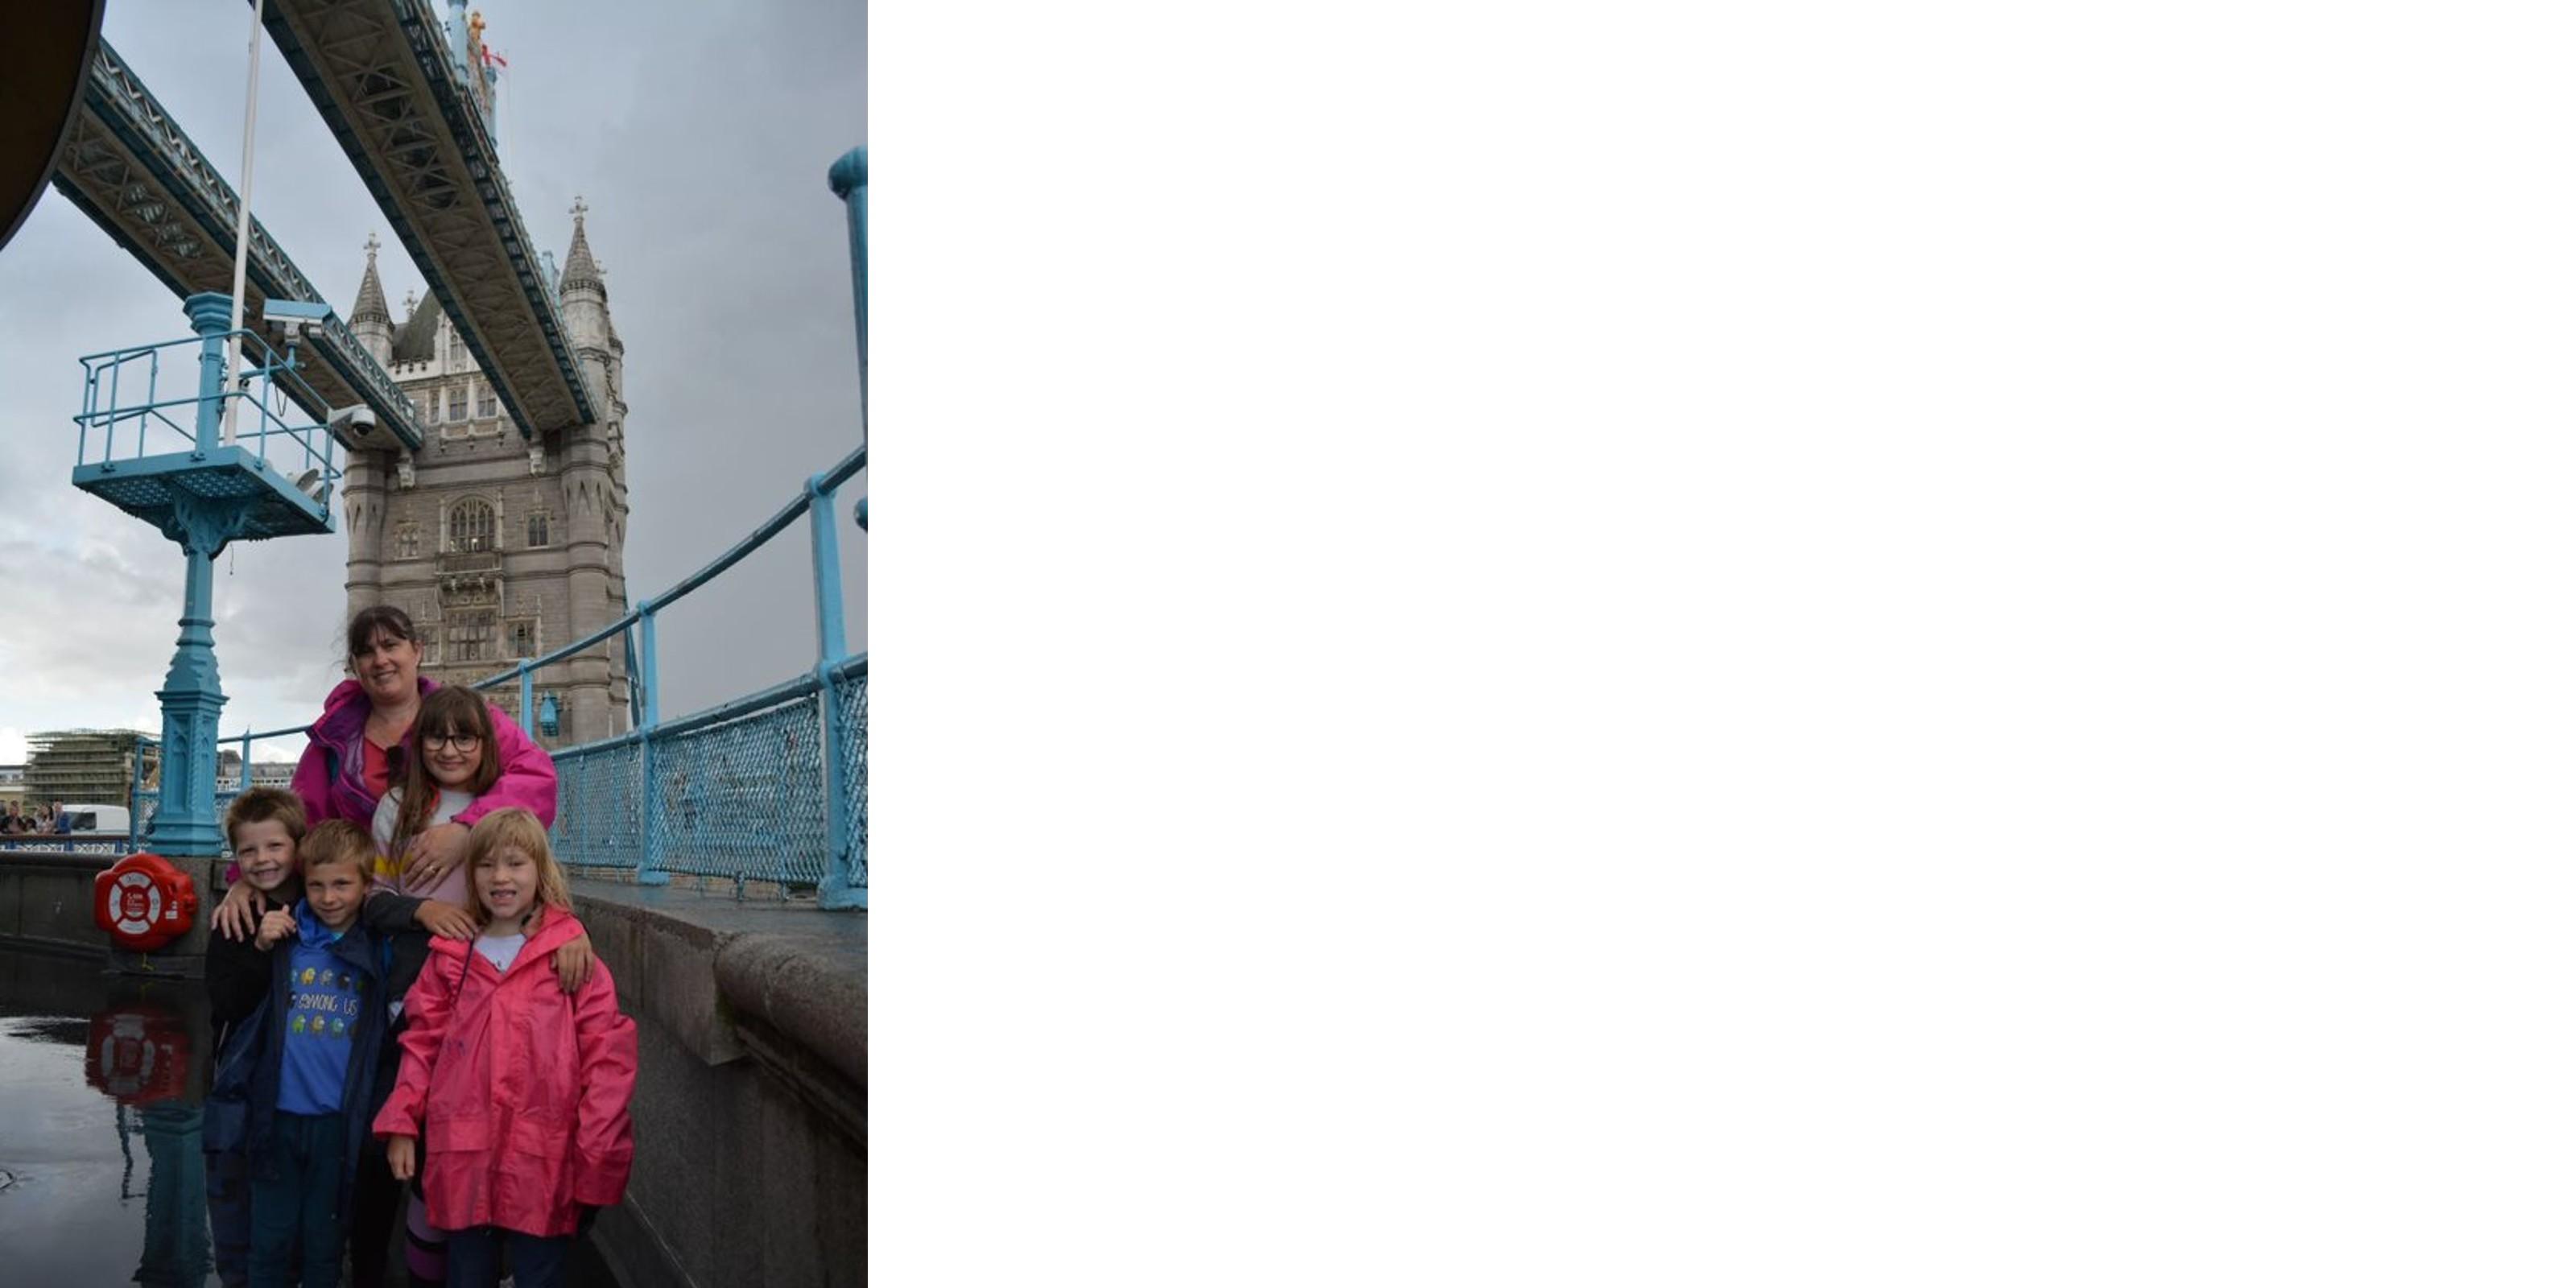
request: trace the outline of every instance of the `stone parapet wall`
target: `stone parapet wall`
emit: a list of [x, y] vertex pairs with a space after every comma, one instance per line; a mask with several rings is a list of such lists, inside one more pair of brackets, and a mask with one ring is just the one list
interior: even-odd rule
[[577, 883], [577, 910], [617, 980], [622, 1007], [638, 1024], [640, 1066], [634, 1116], [638, 1152], [626, 1202], [602, 1214], [593, 1238], [626, 1288], [728, 1284], [807, 1285], [863, 1284], [866, 1272], [866, 990], [864, 914], [746, 904], [725, 898], [584, 881]]

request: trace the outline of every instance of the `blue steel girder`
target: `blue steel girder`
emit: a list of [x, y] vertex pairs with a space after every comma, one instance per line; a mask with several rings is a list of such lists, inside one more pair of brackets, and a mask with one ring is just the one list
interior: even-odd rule
[[593, 422], [598, 417], [572, 344], [498, 160], [491, 136], [446, 54], [441, 20], [425, 0], [269, 0], [264, 9], [267, 29], [524, 435]]
[[[178, 295], [230, 292], [238, 195], [103, 37], [87, 76], [72, 129], [52, 180], [58, 189]], [[376, 430], [344, 440], [352, 448], [419, 448], [423, 438], [409, 401], [336, 314], [301, 350], [312, 358], [300, 373], [322, 405], [294, 390], [289, 395], [318, 421], [334, 408], [364, 403], [377, 413]], [[323, 302], [320, 292], [254, 217], [249, 245], [245, 317], [255, 320], [268, 297]]]

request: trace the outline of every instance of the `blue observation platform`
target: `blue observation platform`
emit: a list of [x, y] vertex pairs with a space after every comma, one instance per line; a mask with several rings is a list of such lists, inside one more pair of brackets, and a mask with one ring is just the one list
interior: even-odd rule
[[253, 450], [237, 444], [199, 451], [143, 456], [75, 467], [73, 483], [136, 517], [165, 530], [181, 522], [180, 511], [190, 504], [239, 507], [242, 512], [235, 541], [325, 532], [331, 528], [323, 501], [299, 491]]
[[[334, 437], [324, 425], [292, 422], [298, 403], [316, 398], [296, 369], [301, 317], [279, 319], [289, 302], [272, 301], [271, 318], [288, 322], [286, 350], [282, 355], [256, 333], [224, 331], [229, 301], [219, 295], [191, 299], [189, 316], [201, 325], [196, 336], [85, 356], [80, 443], [72, 483], [178, 540], [188, 526], [220, 513], [224, 541], [330, 532], [329, 497], [341, 476]], [[231, 389], [224, 389], [225, 342], [238, 335], [245, 367]], [[228, 411], [234, 422], [231, 442], [222, 441], [222, 421]]]
[[[271, 298], [260, 315], [284, 337], [283, 355], [253, 332], [232, 329], [232, 297], [202, 292], [183, 301], [195, 336], [84, 356], [84, 392], [73, 484], [148, 523], [183, 549], [187, 570], [178, 644], [160, 696], [163, 712], [162, 806], [153, 820], [146, 844], [166, 855], [216, 855], [225, 845], [214, 806], [216, 720], [224, 701], [213, 646], [212, 561], [231, 541], [331, 532], [330, 495], [339, 478], [335, 434], [356, 432], [372, 422], [373, 413], [361, 405], [329, 413], [329, 425], [289, 422], [298, 404], [319, 405], [297, 372], [298, 345], [334, 321], [326, 305]], [[248, 365], [235, 377], [231, 347], [237, 343]]]

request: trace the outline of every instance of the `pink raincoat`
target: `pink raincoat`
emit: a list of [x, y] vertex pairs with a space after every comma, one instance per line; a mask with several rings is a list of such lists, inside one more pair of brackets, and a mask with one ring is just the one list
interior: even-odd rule
[[634, 1148], [628, 1108], [638, 1068], [634, 1022], [620, 1012], [606, 962], [596, 962], [583, 989], [569, 998], [560, 991], [550, 960], [556, 947], [586, 932], [574, 915], [549, 908], [505, 975], [466, 943], [433, 938], [428, 960], [406, 996], [400, 1077], [372, 1126], [377, 1135], [424, 1135], [421, 1180], [430, 1224], [446, 1231], [491, 1225], [544, 1238], [575, 1233], [581, 1206], [611, 1206], [622, 1200]]

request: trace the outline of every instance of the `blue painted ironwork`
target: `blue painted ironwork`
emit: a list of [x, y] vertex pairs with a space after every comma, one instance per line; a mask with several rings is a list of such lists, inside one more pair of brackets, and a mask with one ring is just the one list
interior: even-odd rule
[[[84, 87], [81, 113], [55, 179], [55, 186], [176, 293], [182, 295], [228, 287], [233, 271], [230, 252], [239, 207], [237, 194], [112, 46], [102, 40]], [[319, 420], [335, 407], [363, 403], [373, 410], [385, 432], [405, 447], [418, 448], [424, 439], [408, 400], [342, 320], [333, 315], [317, 322], [303, 388], [293, 391], [299, 406]], [[320, 301], [320, 292], [255, 217], [251, 222], [246, 272], [254, 305], [268, 298]]]
[[866, 208], [867, 169], [866, 148], [852, 148], [834, 163], [827, 174], [827, 182], [832, 191], [848, 205], [852, 247], [853, 280], [861, 386], [861, 418], [863, 429], [866, 422], [868, 349], [867, 305]]
[[[341, 476], [335, 444], [323, 426], [292, 423], [278, 413], [304, 386], [292, 355], [280, 356], [255, 334], [240, 332], [248, 363], [242, 387], [223, 389], [223, 352], [230, 301], [212, 293], [190, 296], [186, 306], [202, 337], [84, 355], [83, 410], [74, 418], [81, 431], [72, 482], [187, 544], [203, 528], [212, 542], [325, 532], [332, 528], [327, 498]], [[191, 345], [199, 347], [198, 389], [183, 396], [161, 397], [162, 354]], [[234, 443], [218, 442], [222, 405], [231, 400], [245, 408]], [[208, 306], [227, 310], [212, 316], [213, 338], [202, 338]], [[183, 426], [173, 413], [189, 415], [194, 428]]]
[[[283, 478], [264, 455], [279, 433], [301, 444], [314, 481], [332, 468], [330, 440], [318, 427], [288, 428], [271, 411], [277, 380], [294, 380], [292, 368], [252, 337], [255, 384], [266, 382], [254, 401], [246, 390], [226, 388], [225, 366], [231, 298], [204, 292], [185, 301], [199, 350], [198, 390], [194, 400], [158, 399], [158, 345], [87, 357], [80, 461], [73, 482], [157, 526], [182, 547], [186, 562], [184, 601], [176, 649], [159, 696], [163, 713], [159, 786], [146, 844], [169, 855], [215, 855], [225, 848], [215, 804], [217, 724], [225, 700], [213, 646], [211, 572], [214, 557], [232, 540], [330, 529], [328, 507]], [[145, 441], [155, 420], [176, 429], [166, 409], [182, 401], [194, 403], [194, 440], [170, 443], [168, 452], [152, 453]], [[258, 425], [232, 445], [219, 442], [227, 399], [247, 401], [258, 409]], [[138, 408], [120, 406], [122, 369], [147, 354], [151, 373]], [[115, 451], [116, 428], [132, 421], [135, 453], [121, 458]], [[88, 450], [91, 430], [101, 430], [101, 452], [93, 461]], [[99, 408], [101, 373], [108, 373], [108, 406]]]
[[853, 736], [842, 718], [834, 667], [849, 657], [845, 642], [841, 563], [832, 489], [826, 487], [821, 473], [806, 482], [817, 622], [817, 660], [813, 676], [824, 698], [818, 706], [817, 733], [829, 787], [824, 796], [824, 839], [828, 878], [818, 893], [826, 908], [865, 907], [865, 888], [851, 879], [852, 830], [848, 802], [839, 780], [845, 766], [837, 748]]
[[[659, 721], [658, 669], [655, 636], [655, 612], [649, 601], [639, 614], [638, 633], [642, 648], [641, 672], [645, 679], [643, 737], [638, 748], [641, 779], [649, 791], [656, 782], [653, 732]], [[637, 883], [646, 886], [667, 885], [671, 877], [661, 862], [662, 830], [651, 825], [651, 811], [647, 811], [642, 850], [637, 867]]]

